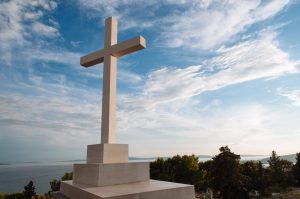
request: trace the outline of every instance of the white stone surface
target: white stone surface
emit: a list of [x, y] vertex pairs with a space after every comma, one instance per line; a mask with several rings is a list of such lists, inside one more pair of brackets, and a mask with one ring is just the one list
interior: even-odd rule
[[80, 58], [80, 64], [85, 67], [88, 67], [104, 62], [103, 77], [102, 104], [101, 132], [101, 143], [115, 143], [115, 134], [116, 124], [115, 120], [116, 114], [116, 104], [117, 64], [117, 58], [124, 55], [135, 52], [142, 49], [146, 48], [146, 43], [145, 39], [141, 36], [131, 39], [121, 43], [117, 43], [117, 21], [114, 17], [110, 17], [105, 20], [105, 36], [104, 49], [93, 52]]
[[73, 178], [74, 182], [79, 183], [87, 184], [97, 186], [103, 186], [120, 184], [127, 183], [143, 181], [146, 181], [150, 179], [149, 168], [149, 163], [145, 162], [136, 162], [134, 163], [124, 163], [102, 164], [74, 164], [73, 171]]
[[61, 184], [61, 192], [66, 196], [72, 199], [195, 199], [194, 186], [190, 185], [180, 184], [161, 181], [150, 180], [148, 181], [118, 185], [99, 187], [81, 184], [77, 184], [70, 181], [63, 181]]
[[95, 144], [93, 145], [88, 145], [87, 150], [87, 163], [124, 163], [128, 162], [128, 152], [129, 154], [128, 144]]

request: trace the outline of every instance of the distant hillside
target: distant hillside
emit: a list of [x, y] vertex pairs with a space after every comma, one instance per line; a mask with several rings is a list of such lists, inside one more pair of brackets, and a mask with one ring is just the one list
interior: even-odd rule
[[198, 155], [199, 158], [212, 158], [214, 156], [206, 155]]
[[8, 165], [10, 164], [4, 163], [0, 163], [0, 165]]
[[[296, 154], [292, 154], [288, 155], [280, 156], [280, 159], [291, 161], [291, 162], [296, 163]], [[259, 160], [263, 163], [261, 164], [268, 164], [269, 157], [267, 158], [266, 158]]]
[[80, 159], [76, 159], [74, 160], [70, 160], [56, 161], [59, 162], [72, 162], [70, 163], [77, 162], [84, 162], [87, 160]]

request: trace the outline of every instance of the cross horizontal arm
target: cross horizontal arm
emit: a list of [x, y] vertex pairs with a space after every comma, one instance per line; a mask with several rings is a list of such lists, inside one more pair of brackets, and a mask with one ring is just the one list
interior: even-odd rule
[[105, 49], [101, 49], [103, 50], [96, 51], [87, 55], [84, 56], [80, 58], [80, 65], [85, 67], [89, 67], [100, 63], [104, 62], [104, 57], [106, 53], [106, 50]]
[[136, 51], [146, 48], [146, 43], [145, 39], [141, 36], [137, 36], [139, 37], [136, 37], [118, 44], [112, 45], [111, 47], [100, 50], [89, 54], [80, 58], [80, 64], [85, 67], [89, 67], [96, 64], [101, 63], [104, 61], [104, 56], [107, 55], [111, 55], [115, 57], [119, 57]]
[[145, 39], [141, 36], [140, 36], [133, 38], [118, 44], [111, 46], [111, 50], [110, 50], [112, 55], [116, 57], [120, 57], [124, 55], [129, 54], [142, 49], [146, 48], [146, 43]]

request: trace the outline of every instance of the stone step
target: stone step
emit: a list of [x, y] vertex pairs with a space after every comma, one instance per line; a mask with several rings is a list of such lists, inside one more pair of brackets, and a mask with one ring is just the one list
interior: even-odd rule
[[99, 187], [77, 183], [70, 181], [65, 181], [61, 182], [61, 193], [65, 196], [72, 199], [195, 199], [194, 186], [190, 185], [175, 183], [161, 181], [151, 180], [140, 182], [108, 186]]
[[74, 164], [73, 171], [73, 178], [74, 182], [97, 186], [104, 186], [135, 182], [146, 181], [150, 179], [149, 166], [149, 162], [134, 162], [130, 163], [122, 163], [100, 164]]

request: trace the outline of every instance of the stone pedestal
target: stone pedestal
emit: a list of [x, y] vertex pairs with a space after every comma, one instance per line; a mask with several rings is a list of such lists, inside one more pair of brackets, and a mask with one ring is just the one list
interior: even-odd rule
[[126, 144], [107, 144], [106, 143], [102, 144], [88, 145], [87, 150], [87, 163], [119, 163], [128, 162], [128, 145]]
[[60, 192], [61, 198], [66, 197], [72, 199], [195, 199], [194, 186], [182, 184], [166, 182], [162, 181], [150, 180], [149, 163], [145, 162], [128, 162], [128, 145], [122, 144], [97, 144], [95, 145], [89, 145], [87, 152], [87, 164], [74, 164], [73, 171], [73, 181], [65, 181], [61, 182]]

